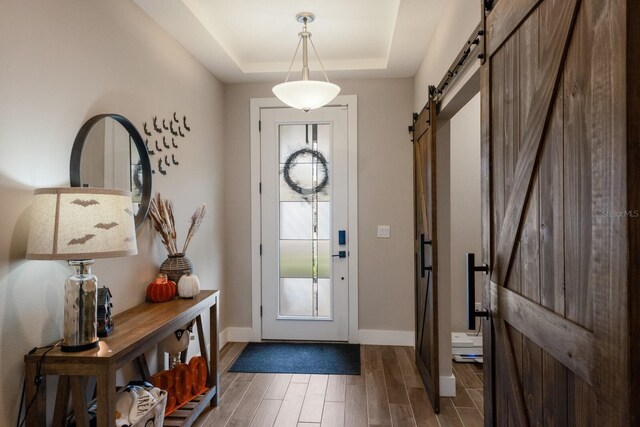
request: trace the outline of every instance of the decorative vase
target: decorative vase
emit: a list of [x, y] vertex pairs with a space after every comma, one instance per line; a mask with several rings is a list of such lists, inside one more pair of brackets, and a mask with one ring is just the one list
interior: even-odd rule
[[152, 302], [164, 302], [169, 301], [175, 297], [177, 289], [174, 281], [168, 280], [166, 274], [161, 273], [157, 275], [155, 280], [148, 285], [146, 292], [148, 300]]
[[179, 280], [183, 275], [192, 273], [193, 269], [191, 261], [182, 253], [177, 253], [173, 255], [168, 255], [168, 257], [161, 265], [159, 271], [167, 275], [168, 279], [176, 283], [178, 283]]
[[200, 283], [198, 278], [196, 275], [187, 273], [181, 277], [178, 283], [178, 293], [181, 298], [192, 298], [198, 295], [200, 291]]

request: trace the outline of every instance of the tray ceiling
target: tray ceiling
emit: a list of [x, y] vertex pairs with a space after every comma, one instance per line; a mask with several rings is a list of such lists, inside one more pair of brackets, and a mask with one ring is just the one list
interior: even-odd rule
[[[308, 25], [321, 60], [330, 78], [391, 77], [413, 77], [417, 71], [430, 38], [434, 31], [445, 0], [311, 0], [133, 0], [214, 74], [225, 83], [253, 81], [271, 81], [284, 79], [297, 44], [297, 35], [302, 26], [294, 18], [298, 12], [307, 11], [316, 14], [316, 21]], [[311, 78], [321, 79], [320, 68], [311, 50], [310, 55]], [[292, 72], [292, 78], [298, 79], [301, 66], [300, 51]]]

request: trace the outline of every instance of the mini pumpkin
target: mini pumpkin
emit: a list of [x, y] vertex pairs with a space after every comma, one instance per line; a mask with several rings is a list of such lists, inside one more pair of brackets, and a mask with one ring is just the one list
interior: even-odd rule
[[185, 298], [192, 298], [198, 295], [200, 291], [200, 283], [198, 278], [196, 275], [187, 273], [180, 278], [178, 282], [178, 293], [180, 297]]
[[147, 299], [152, 302], [156, 302], [156, 303], [169, 301], [175, 297], [176, 293], [176, 286], [175, 282], [168, 280], [166, 274], [158, 274], [155, 280], [149, 284], [146, 291]]

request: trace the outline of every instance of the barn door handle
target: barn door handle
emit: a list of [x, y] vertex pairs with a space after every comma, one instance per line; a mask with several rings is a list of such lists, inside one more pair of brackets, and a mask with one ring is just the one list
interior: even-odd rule
[[421, 277], [424, 278], [425, 276], [425, 271], [430, 271], [432, 270], [432, 266], [425, 266], [425, 246], [426, 244], [431, 245], [433, 241], [429, 240], [425, 240], [425, 235], [421, 233], [421, 242], [420, 246], [421, 250], [421, 267], [420, 271], [421, 273]]
[[478, 311], [475, 310], [475, 273], [481, 271], [488, 275], [489, 269], [487, 263], [480, 266], [475, 265], [475, 253], [467, 253], [466, 256], [467, 290], [467, 304], [468, 312], [467, 310], [468, 329], [475, 330], [476, 326], [476, 322], [475, 321], [476, 317], [488, 318], [489, 313], [486, 309]]

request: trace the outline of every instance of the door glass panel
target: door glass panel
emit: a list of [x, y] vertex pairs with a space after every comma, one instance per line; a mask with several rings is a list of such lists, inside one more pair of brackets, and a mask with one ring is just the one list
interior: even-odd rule
[[308, 240], [312, 239], [312, 212], [311, 205], [306, 202], [280, 202], [280, 239], [303, 239]]
[[312, 277], [312, 240], [280, 240], [280, 278], [308, 278]]
[[331, 292], [330, 279], [318, 279], [318, 316], [329, 317], [331, 316]]
[[318, 261], [317, 259], [318, 270], [317, 274], [318, 278], [330, 278], [330, 263], [331, 259], [330, 248], [330, 240], [317, 240], [317, 249]]
[[329, 240], [330, 238], [331, 219], [330, 218], [330, 202], [318, 202], [318, 238], [322, 240]]
[[312, 279], [286, 278], [280, 279], [280, 315], [285, 316], [313, 316], [313, 283]]
[[279, 125], [279, 160], [280, 164], [279, 189], [279, 226], [280, 246], [279, 261], [280, 280], [279, 293], [279, 316], [326, 318], [331, 316], [331, 248], [330, 239], [331, 235], [330, 166], [330, 124], [297, 124], [295, 125]]

